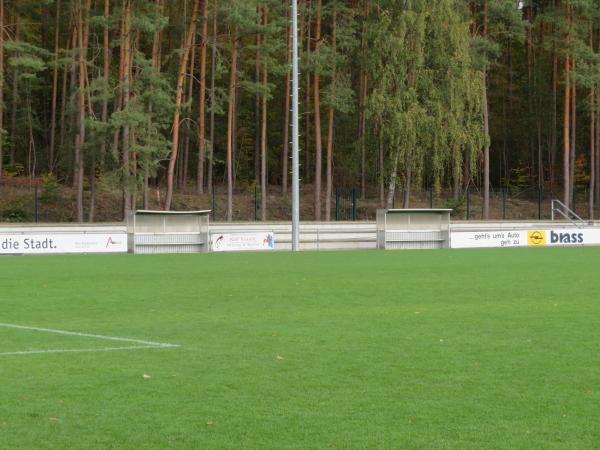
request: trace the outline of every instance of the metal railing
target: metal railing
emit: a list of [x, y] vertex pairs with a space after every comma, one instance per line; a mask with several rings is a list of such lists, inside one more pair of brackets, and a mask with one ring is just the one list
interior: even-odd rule
[[551, 202], [551, 220], [554, 221], [555, 219], [555, 212], [559, 214], [567, 220], [573, 224], [578, 227], [582, 227], [586, 225], [586, 222], [578, 215], [561, 201], [557, 199], [553, 199]]

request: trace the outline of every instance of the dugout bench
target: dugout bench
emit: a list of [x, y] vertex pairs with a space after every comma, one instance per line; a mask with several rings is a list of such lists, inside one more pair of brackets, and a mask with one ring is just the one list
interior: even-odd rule
[[174, 211], [159, 211], [139, 210], [130, 212], [127, 218], [128, 248], [130, 253], [144, 254], [163, 253], [200, 253], [209, 251], [209, 218], [210, 210], [182, 212]]
[[451, 209], [379, 209], [377, 213], [377, 249], [427, 249], [450, 248], [450, 221]]

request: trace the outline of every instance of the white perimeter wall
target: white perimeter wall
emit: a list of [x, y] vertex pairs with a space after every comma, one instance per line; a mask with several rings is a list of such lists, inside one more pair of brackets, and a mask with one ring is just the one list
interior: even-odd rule
[[127, 237], [126, 226], [122, 224], [88, 225], [75, 224], [63, 225], [35, 225], [1, 224], [0, 229], [0, 255], [21, 254], [54, 254], [77, 253], [120, 253], [127, 252]]
[[[376, 249], [376, 222], [340, 222], [320, 223], [308, 222], [301, 224], [300, 233], [300, 246], [302, 250], [330, 250], [353, 249]], [[457, 221], [451, 223], [451, 232], [461, 232], [524, 231], [526, 235], [529, 230], [570, 229], [575, 228], [570, 222], [532, 221], [510, 221], [494, 222], [472, 221]], [[210, 228], [210, 235], [230, 233], [250, 233], [262, 231], [274, 231], [275, 250], [291, 250], [291, 223], [256, 223], [211, 223]], [[600, 231], [600, 221], [591, 224], [586, 228]]]
[[[376, 222], [341, 222], [319, 223], [308, 222], [301, 224], [300, 237], [301, 250], [376, 249]], [[31, 225], [1, 224], [0, 229], [0, 236], [33, 234], [41, 236], [45, 234], [90, 234], [105, 235], [115, 234], [121, 236], [128, 231], [124, 224], [110, 224], [82, 225], [78, 224], [58, 225]], [[278, 222], [254, 222], [250, 223], [210, 223], [210, 234], [274, 232], [275, 250], [291, 250], [291, 224]], [[521, 230], [521, 231], [571, 229], [575, 227], [569, 222], [545, 222], [525, 221], [497, 222], [460, 221], [451, 223], [451, 232], [483, 232]], [[585, 228], [600, 230], [600, 222], [596, 222]]]

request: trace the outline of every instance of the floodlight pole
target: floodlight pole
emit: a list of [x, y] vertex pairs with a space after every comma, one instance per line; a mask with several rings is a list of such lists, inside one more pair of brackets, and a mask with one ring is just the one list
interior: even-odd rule
[[298, 62], [299, 58], [298, 51], [298, 0], [291, 0], [292, 16], [292, 251], [299, 251], [299, 232], [300, 210], [299, 205], [300, 201], [299, 196], [299, 66]]

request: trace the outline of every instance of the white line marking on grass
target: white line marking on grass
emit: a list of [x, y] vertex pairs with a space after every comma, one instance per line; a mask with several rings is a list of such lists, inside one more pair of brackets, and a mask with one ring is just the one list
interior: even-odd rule
[[21, 355], [41, 354], [56, 353], [73, 353], [96, 352], [104, 352], [124, 350], [154, 349], [167, 348], [172, 348], [177, 346], [165, 347], [167, 346], [129, 346], [125, 347], [108, 347], [85, 349], [58, 349], [40, 350], [22, 351], [6, 352], [0, 353], [0, 356]]
[[45, 353], [64, 353], [87, 352], [96, 352], [126, 350], [148, 349], [169, 348], [176, 348], [180, 345], [120, 337], [119, 337], [77, 332], [55, 329], [28, 326], [4, 323], [0, 323], [0, 327], [23, 330], [50, 333], [68, 336], [82, 337], [121, 342], [135, 343], [141, 345], [118, 347], [107, 347], [91, 349], [60, 349], [40, 350], [5, 352], [1, 352], [0, 356], [15, 355], [42, 354]]

